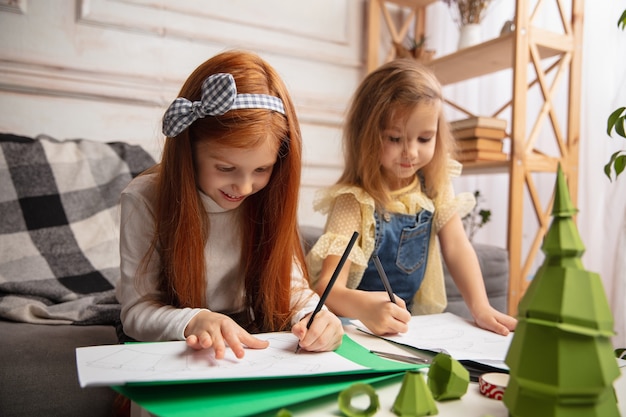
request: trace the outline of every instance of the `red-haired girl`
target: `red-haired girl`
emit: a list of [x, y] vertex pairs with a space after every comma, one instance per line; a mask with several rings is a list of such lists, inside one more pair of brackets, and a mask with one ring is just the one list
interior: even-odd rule
[[301, 134], [294, 107], [286, 88], [274, 69], [258, 56], [248, 52], [230, 51], [219, 54], [200, 65], [185, 82], [177, 99], [170, 106], [163, 117], [163, 129], [166, 139], [160, 163], [130, 183], [121, 198], [121, 278], [117, 291], [122, 307], [121, 318], [125, 335], [141, 341], [184, 340], [194, 349], [214, 347], [217, 358], [223, 357], [227, 344], [238, 358], [244, 355], [243, 345], [252, 348], [264, 348], [268, 344], [249, 333], [289, 330], [298, 337], [301, 348], [311, 351], [328, 351], [339, 347], [343, 332], [340, 320], [326, 309], [317, 314], [309, 330], [306, 324], [319, 299], [310, 288], [297, 226], [297, 210], [301, 168]]

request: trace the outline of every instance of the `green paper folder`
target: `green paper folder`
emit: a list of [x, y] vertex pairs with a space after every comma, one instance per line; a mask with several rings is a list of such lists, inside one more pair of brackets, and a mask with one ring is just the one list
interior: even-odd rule
[[160, 417], [204, 417], [213, 415], [239, 417], [255, 415], [337, 393], [358, 381], [372, 384], [400, 377], [408, 370], [424, 367], [425, 366], [391, 361], [377, 357], [344, 334], [343, 343], [336, 353], [369, 369], [335, 374], [282, 378], [245, 379], [229, 381], [166, 384], [162, 383], [150, 384], [144, 383], [112, 387], [148, 411]]

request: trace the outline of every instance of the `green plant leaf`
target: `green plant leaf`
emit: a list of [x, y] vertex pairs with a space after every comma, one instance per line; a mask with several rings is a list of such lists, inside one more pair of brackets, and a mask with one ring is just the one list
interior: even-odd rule
[[473, 194], [475, 198], [476, 203], [470, 212], [468, 213], [462, 218], [463, 226], [467, 234], [470, 241], [472, 241], [473, 237], [477, 231], [490, 221], [491, 215], [491, 211], [486, 209], [481, 209], [480, 205], [484, 199], [479, 190], [475, 190]]
[[612, 180], [612, 172], [615, 171], [615, 179], [617, 179], [620, 174], [625, 170], [626, 166], [626, 151], [617, 151], [611, 155], [609, 162], [604, 166], [604, 172], [611, 182]]
[[622, 29], [623, 31], [626, 27], [626, 8], [618, 20], [617, 24], [618, 28]]
[[481, 210], [479, 211], [479, 215], [481, 218], [481, 227], [490, 221], [491, 213], [491, 211], [489, 210]]
[[611, 114], [607, 120], [607, 135], [611, 136], [614, 127], [616, 131], [621, 137], [626, 137], [626, 133], [624, 131], [624, 124], [626, 120], [626, 114], [622, 115], [622, 113], [625, 113], [626, 107], [620, 107], [611, 113]]
[[613, 164], [615, 159], [620, 153], [620, 151], [616, 151], [618, 152], [613, 153], [610, 158], [606, 165], [605, 165], [603, 170], [604, 170], [605, 175], [612, 181], [611, 173]]
[[615, 128], [615, 132], [619, 135], [624, 138], [626, 138], [625, 125], [626, 121], [626, 117], [621, 117], [616, 121]]
[[614, 161], [613, 165], [615, 172], [615, 178], [617, 179], [618, 176], [623, 172], [626, 167], [626, 154], [620, 154]]

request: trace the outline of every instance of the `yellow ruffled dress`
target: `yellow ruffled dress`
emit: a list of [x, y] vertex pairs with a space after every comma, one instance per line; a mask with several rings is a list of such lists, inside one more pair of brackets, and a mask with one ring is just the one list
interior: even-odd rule
[[[306, 258], [313, 286], [319, 277], [324, 259], [329, 255], [342, 255], [354, 231], [358, 231], [360, 236], [348, 258], [351, 262], [347, 286], [355, 289], [359, 284], [375, 246], [375, 203], [372, 197], [359, 187], [339, 184], [318, 192], [314, 205], [315, 210], [327, 215], [327, 221], [324, 232], [308, 254]], [[405, 214], [418, 213], [422, 208], [434, 213], [427, 265], [423, 282], [415, 296], [412, 311], [412, 315], [439, 313], [445, 309], [447, 303], [441, 256], [437, 235], [439, 231], [456, 212], [463, 217], [472, 210], [476, 202], [472, 193], [461, 193], [455, 196], [452, 184], [433, 201], [423, 193], [417, 175], [412, 184], [391, 194], [391, 202], [386, 211]], [[459, 176], [462, 168], [461, 163], [451, 160], [449, 164], [450, 178]]]

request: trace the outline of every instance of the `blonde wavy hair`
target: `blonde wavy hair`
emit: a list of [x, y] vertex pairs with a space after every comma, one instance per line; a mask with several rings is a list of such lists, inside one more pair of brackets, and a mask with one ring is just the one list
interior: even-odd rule
[[[383, 147], [383, 132], [393, 118], [407, 115], [419, 104], [443, 100], [441, 84], [430, 70], [412, 59], [397, 59], [383, 65], [366, 76], [357, 89], [352, 99], [345, 123], [343, 138], [345, 164], [344, 170], [337, 183], [342, 184], [359, 186], [372, 196], [379, 207], [385, 207], [389, 201], [389, 191], [384, 180], [380, 160]], [[428, 164], [419, 170], [425, 185], [425, 192], [432, 200], [437, 197], [439, 191], [449, 184], [448, 161], [454, 152], [454, 139], [441, 107], [439, 115], [434, 156]]]

